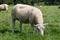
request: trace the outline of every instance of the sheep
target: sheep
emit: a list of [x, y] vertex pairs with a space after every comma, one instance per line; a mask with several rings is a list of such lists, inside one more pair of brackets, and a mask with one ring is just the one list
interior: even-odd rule
[[6, 10], [7, 12], [8, 8], [8, 5], [6, 4], [1, 4], [0, 6], [0, 10]]
[[34, 31], [34, 27], [36, 27], [39, 33], [39, 34], [43, 36], [45, 27], [43, 26], [46, 24], [43, 24], [43, 16], [41, 10], [35, 7], [29, 5], [23, 4], [16, 4], [13, 8], [11, 13], [12, 17], [12, 32], [14, 32], [15, 22], [17, 19], [20, 23], [20, 33], [22, 30], [22, 25], [23, 23], [28, 24], [30, 24], [32, 28], [32, 33]]

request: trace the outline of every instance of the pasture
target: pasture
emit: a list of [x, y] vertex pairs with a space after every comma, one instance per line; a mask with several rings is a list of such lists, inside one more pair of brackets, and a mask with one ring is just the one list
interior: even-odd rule
[[29, 24], [23, 24], [23, 30], [20, 34], [19, 29], [19, 22], [17, 21], [16, 20], [15, 31], [13, 34], [11, 30], [12, 30], [12, 26], [11, 22], [12, 24], [11, 19], [12, 21], [11, 16], [11, 11], [13, 7], [13, 5], [9, 5], [8, 13], [7, 11], [0, 11], [0, 40], [60, 40], [60, 9], [58, 9], [58, 6], [41, 6], [43, 7], [38, 6], [38, 8], [40, 8], [43, 14], [44, 19], [44, 23], [50, 23], [44, 27], [47, 27], [45, 28], [45, 32], [43, 37], [39, 35], [36, 29], [35, 27], [34, 33], [31, 33], [32, 29], [31, 31], [31, 28]]

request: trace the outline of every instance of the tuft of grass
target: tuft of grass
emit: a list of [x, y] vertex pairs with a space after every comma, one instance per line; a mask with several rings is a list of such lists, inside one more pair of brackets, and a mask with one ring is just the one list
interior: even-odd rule
[[11, 23], [12, 25], [11, 19], [12, 21], [11, 16], [11, 11], [13, 7], [13, 5], [9, 5], [9, 9], [8, 12], [4, 11], [0, 11], [0, 40], [60, 40], [60, 9], [58, 9], [58, 6], [41, 6], [43, 7], [38, 6], [38, 9], [39, 7], [41, 11], [42, 11], [44, 19], [44, 23], [50, 23], [46, 26], [45, 31], [43, 38], [41, 35], [40, 36], [35, 28], [34, 33], [31, 33], [32, 29], [31, 31], [31, 26], [28, 24], [23, 24], [23, 29], [21, 33], [19, 31], [19, 22], [17, 21], [16, 20], [15, 31], [14, 33], [11, 32], [12, 28]]

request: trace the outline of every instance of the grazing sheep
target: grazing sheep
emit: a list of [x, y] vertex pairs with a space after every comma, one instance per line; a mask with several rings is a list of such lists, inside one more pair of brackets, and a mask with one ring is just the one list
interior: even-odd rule
[[22, 23], [27, 23], [31, 24], [32, 30], [33, 32], [34, 28], [34, 25], [38, 30], [39, 34], [41, 34], [43, 36], [45, 26], [44, 28], [45, 23], [44, 25], [43, 22], [43, 18], [41, 10], [35, 7], [23, 4], [18, 4], [14, 6], [12, 10], [12, 32], [14, 32], [15, 22], [17, 20], [21, 21], [20, 22], [20, 33], [22, 30]]
[[0, 6], [0, 10], [8, 10], [8, 5], [6, 4], [1, 4]]

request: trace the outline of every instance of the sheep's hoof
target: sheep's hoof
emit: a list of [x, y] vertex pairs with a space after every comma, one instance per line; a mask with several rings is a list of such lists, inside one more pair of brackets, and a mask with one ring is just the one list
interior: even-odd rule
[[14, 31], [11, 32], [14, 33]]
[[18, 31], [21, 33], [23, 31]]

